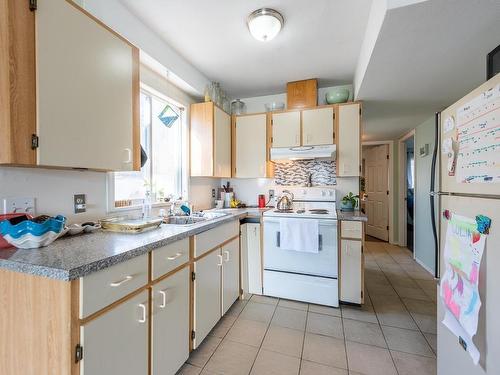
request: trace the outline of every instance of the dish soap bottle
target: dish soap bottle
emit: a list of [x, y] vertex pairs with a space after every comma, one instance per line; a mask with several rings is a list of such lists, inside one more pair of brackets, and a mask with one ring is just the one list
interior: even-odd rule
[[144, 199], [143, 198], [142, 211], [142, 217], [143, 219], [147, 219], [151, 217], [152, 206], [151, 197], [151, 193], [150, 191], [146, 191], [146, 195]]

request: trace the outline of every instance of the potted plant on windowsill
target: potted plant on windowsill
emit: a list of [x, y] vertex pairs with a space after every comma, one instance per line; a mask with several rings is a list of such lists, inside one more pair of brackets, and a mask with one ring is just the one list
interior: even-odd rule
[[347, 195], [342, 198], [341, 203], [341, 210], [344, 211], [354, 211], [354, 210], [358, 205], [358, 203], [359, 195], [355, 195], [351, 192], [350, 191]]

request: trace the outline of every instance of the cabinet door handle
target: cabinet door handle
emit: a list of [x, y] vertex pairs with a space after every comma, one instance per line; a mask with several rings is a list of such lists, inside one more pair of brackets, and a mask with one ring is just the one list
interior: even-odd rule
[[121, 280], [110, 283], [110, 286], [113, 287], [118, 287], [127, 282], [133, 279], [133, 277], [132, 275], [128, 275], [124, 277], [126, 278], [121, 279]]
[[130, 148], [126, 148], [124, 149], [126, 153], [126, 158], [124, 162], [125, 163], [132, 163], [132, 150]]
[[161, 295], [162, 299], [161, 303], [159, 305], [160, 308], [165, 308], [166, 306], [166, 291], [160, 290], [158, 293]]
[[145, 323], [147, 318], [147, 310], [145, 304], [140, 304], [138, 305], [141, 310], [141, 318], [139, 318], [138, 322], [141, 323]]
[[230, 251], [224, 251], [225, 257], [226, 255], [225, 259], [225, 262], [228, 262], [229, 260], [229, 255], [230, 257], [229, 252]]
[[216, 255], [219, 257], [219, 263], [217, 264], [220, 268], [223, 264], [223, 256], [220, 254]]
[[179, 252], [175, 254], [175, 255], [167, 257], [168, 258], [166, 259], [171, 261], [176, 259], [183, 255], [183, 253]]

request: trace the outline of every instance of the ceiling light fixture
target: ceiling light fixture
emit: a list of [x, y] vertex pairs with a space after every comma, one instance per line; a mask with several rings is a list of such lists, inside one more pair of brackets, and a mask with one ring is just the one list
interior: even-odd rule
[[247, 20], [247, 24], [250, 32], [253, 37], [258, 40], [264, 42], [269, 41], [276, 37], [282, 28], [284, 23], [284, 19], [282, 15], [274, 9], [266, 8], [262, 8], [257, 10], [256, 10], [250, 14]]

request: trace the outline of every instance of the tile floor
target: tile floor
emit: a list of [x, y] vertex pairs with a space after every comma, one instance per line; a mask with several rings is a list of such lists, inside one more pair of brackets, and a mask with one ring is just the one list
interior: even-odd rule
[[411, 254], [408, 250], [382, 242], [368, 239], [366, 243], [365, 262], [365, 303], [363, 307], [343, 306], [339, 309], [255, 295], [248, 300], [237, 301], [212, 331], [199, 348], [193, 352], [187, 362], [178, 374], [235, 375], [259, 374], [274, 375], [393, 375], [436, 375], [436, 285], [431, 276], [411, 258]]

